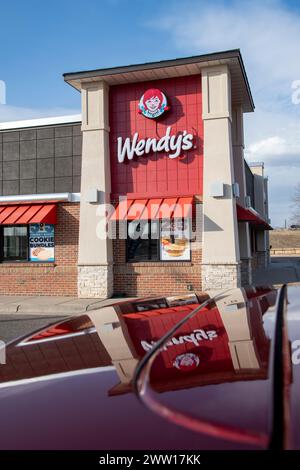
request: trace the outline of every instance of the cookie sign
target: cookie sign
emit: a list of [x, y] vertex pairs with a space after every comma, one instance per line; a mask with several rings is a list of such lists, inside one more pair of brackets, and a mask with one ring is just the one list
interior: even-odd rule
[[169, 110], [169, 106], [167, 104], [167, 99], [164, 93], [160, 89], [151, 88], [144, 93], [140, 99], [138, 107], [139, 113], [144, 115], [146, 117], [152, 119], [156, 118], [162, 115], [165, 111]]
[[54, 225], [41, 223], [42, 224], [31, 224], [30, 227], [29, 245], [30, 251], [30, 261], [35, 262], [54, 262]]

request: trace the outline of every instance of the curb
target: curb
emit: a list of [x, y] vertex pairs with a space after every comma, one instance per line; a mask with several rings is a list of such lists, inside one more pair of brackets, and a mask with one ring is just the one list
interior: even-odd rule
[[[83, 300], [72, 299], [63, 301], [57, 304], [47, 305], [46, 301], [39, 303], [35, 302], [31, 303], [29, 299], [27, 300], [17, 302], [5, 303], [1, 305], [1, 298], [0, 301], [0, 314], [19, 314], [42, 315], [69, 316], [83, 314], [92, 311], [101, 309], [103, 307], [123, 302], [125, 298], [112, 298], [108, 299], [81, 299]], [[128, 297], [126, 300], [130, 300]]]

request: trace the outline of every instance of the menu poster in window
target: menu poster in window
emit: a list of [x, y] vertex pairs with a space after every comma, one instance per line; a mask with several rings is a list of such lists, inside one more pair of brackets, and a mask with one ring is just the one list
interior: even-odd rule
[[54, 249], [55, 245], [54, 240], [54, 225], [41, 223], [42, 224], [31, 224], [30, 227], [29, 241], [30, 253], [30, 261], [37, 262], [52, 262], [55, 260], [54, 255]]
[[190, 223], [189, 219], [173, 219], [166, 221], [162, 221], [161, 225], [160, 248], [160, 259], [163, 261], [189, 261], [191, 257], [190, 234]]

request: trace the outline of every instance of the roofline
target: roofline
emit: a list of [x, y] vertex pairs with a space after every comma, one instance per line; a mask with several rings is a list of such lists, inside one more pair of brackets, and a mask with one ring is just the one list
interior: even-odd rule
[[87, 70], [87, 71], [68, 72], [63, 74], [63, 76], [66, 81], [70, 79], [95, 77], [93, 76], [98, 75], [104, 76], [107, 75], [146, 70], [154, 68], [168, 67], [176, 65], [183, 65], [187, 63], [191, 63], [201, 61], [212, 60], [216, 60], [220, 58], [227, 58], [226, 55], [229, 58], [240, 56], [240, 49], [234, 49], [229, 51], [209, 53], [201, 55], [184, 57], [180, 58], [163, 60], [159, 61], [142, 63], [138, 64], [134, 64], [122, 66], [116, 66], [107, 68]]
[[66, 192], [64, 193], [53, 193], [35, 194], [0, 196], [0, 204], [19, 203], [46, 201], [59, 201], [76, 202], [80, 202], [80, 193]]
[[255, 108], [253, 99], [248, 79], [241, 54], [240, 49], [233, 49], [231, 50], [217, 52], [194, 56], [152, 62], [107, 68], [90, 70], [86, 71], [70, 72], [64, 73], [63, 77], [65, 81], [95, 77], [96, 76], [101, 76], [123, 74], [127, 72], [133, 72], [145, 70], [149, 70], [157, 68], [177, 66], [182, 65], [213, 60], [224, 59], [237, 58], [239, 62], [247, 90], [253, 109]]
[[260, 161], [258, 162], [252, 162], [248, 163], [248, 166], [251, 167], [264, 167], [264, 162]]
[[12, 130], [26, 128], [36, 127], [40, 127], [52, 125], [66, 124], [77, 123], [81, 123], [82, 119], [81, 113], [75, 115], [71, 115], [52, 117], [41, 118], [16, 121], [0, 122], [0, 131], [7, 130]]

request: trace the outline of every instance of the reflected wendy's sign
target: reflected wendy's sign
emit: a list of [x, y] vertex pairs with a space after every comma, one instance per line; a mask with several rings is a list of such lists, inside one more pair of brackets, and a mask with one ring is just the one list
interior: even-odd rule
[[[216, 307], [202, 310], [200, 315], [196, 315], [184, 324], [164, 346], [154, 363], [151, 372], [152, 377], [158, 380], [175, 379], [187, 374], [196, 375], [220, 370], [229, 371], [234, 370], [228, 344], [228, 337], [219, 313]], [[145, 312], [124, 315], [127, 327], [137, 355], [141, 357], [155, 345], [156, 341], [190, 312], [199, 304], [189, 304], [184, 306], [161, 308]]]

